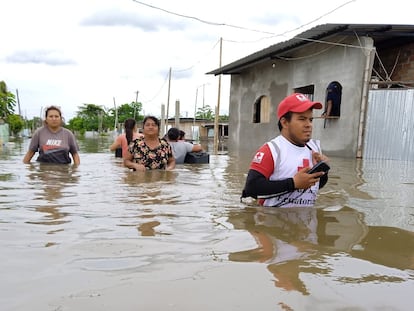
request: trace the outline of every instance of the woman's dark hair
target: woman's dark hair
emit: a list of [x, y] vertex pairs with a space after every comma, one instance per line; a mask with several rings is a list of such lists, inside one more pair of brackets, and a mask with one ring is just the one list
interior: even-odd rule
[[157, 124], [158, 128], [160, 127], [160, 123], [159, 119], [154, 116], [146, 116], [143, 120], [143, 124], [142, 122], [143, 126], [149, 118], [150, 119], [152, 120]]
[[124, 123], [124, 124], [126, 139], [129, 146], [130, 143], [133, 139], [133, 134], [134, 128], [136, 124], [136, 120], [131, 118], [130, 119], [126, 119]]
[[[293, 112], [289, 111], [287, 113], [283, 115], [280, 119], [284, 118], [289, 122], [290, 122], [292, 117], [292, 113]], [[280, 131], [282, 130], [282, 126], [280, 120], [278, 122], [278, 126]]]
[[45, 118], [47, 118], [48, 114], [48, 113], [50, 110], [54, 110], [58, 112], [61, 118], [62, 116], [62, 114], [60, 108], [59, 108], [56, 106], [50, 106], [46, 108], [45, 113]]
[[61, 111], [59, 107], [55, 106], [52, 105], [52, 106], [47, 107], [45, 110], [45, 118], [43, 122], [44, 125], [47, 125], [47, 119], [46, 121], [49, 111], [53, 110], [57, 111], [60, 117], [62, 122], [64, 122], [64, 117], [63, 119]]
[[185, 134], [186, 134], [183, 130], [179, 130], [179, 135], [178, 139], [181, 140], [183, 140], [185, 138]]

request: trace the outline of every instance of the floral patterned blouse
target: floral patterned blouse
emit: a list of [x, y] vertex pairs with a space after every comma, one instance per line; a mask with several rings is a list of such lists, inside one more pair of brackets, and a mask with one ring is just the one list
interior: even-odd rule
[[166, 169], [167, 165], [168, 159], [173, 156], [171, 147], [165, 139], [159, 139], [160, 145], [154, 149], [150, 149], [146, 144], [143, 138], [138, 138], [131, 142], [128, 148], [129, 152], [133, 155], [133, 161], [137, 163], [142, 164], [149, 170], [160, 169]]

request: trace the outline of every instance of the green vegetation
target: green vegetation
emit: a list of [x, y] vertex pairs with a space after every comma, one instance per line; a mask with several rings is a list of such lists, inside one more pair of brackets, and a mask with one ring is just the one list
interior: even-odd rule
[[135, 117], [135, 120], [139, 121], [143, 119], [143, 117], [140, 113], [142, 109], [142, 103], [132, 102], [129, 104], [127, 103], [120, 106], [115, 110], [115, 108], [108, 109], [94, 104], [85, 104], [80, 107], [75, 117], [70, 120], [67, 126], [70, 129], [81, 134], [85, 133], [85, 131], [95, 131], [102, 133], [115, 128], [123, 124], [126, 119]]
[[14, 113], [15, 104], [16, 102], [14, 94], [8, 91], [7, 85], [4, 81], [0, 81], [0, 118], [6, 119], [8, 116]]
[[[116, 128], [122, 128], [124, 121], [129, 118], [134, 118], [137, 122], [142, 121], [144, 117], [141, 113], [142, 109], [142, 103], [137, 102], [126, 103], [116, 108], [112, 108], [108, 109], [102, 106], [91, 104], [84, 104], [79, 107], [75, 117], [63, 125], [76, 133], [83, 135], [87, 131], [95, 131], [99, 133], [103, 133]], [[24, 128], [28, 128], [33, 131], [42, 125], [42, 120], [38, 116], [30, 120], [25, 120], [19, 115], [14, 113], [16, 102], [14, 94], [8, 91], [6, 83], [0, 80], [0, 121], [8, 123], [11, 134], [17, 136]], [[196, 119], [214, 120], [215, 116], [213, 110], [209, 105], [205, 105], [196, 111]], [[224, 122], [228, 121], [228, 116], [219, 116], [220, 121]]]
[[20, 115], [14, 113], [15, 106], [16, 104], [15, 95], [9, 91], [5, 82], [0, 80], [0, 122], [4, 122], [8, 123], [11, 134], [17, 136], [24, 127], [24, 121]]
[[201, 119], [210, 120], [214, 120], [215, 116], [215, 115], [212, 109], [209, 105], [205, 105], [205, 106], [198, 108], [196, 114], [196, 118]]
[[[209, 120], [211, 121], [215, 119], [215, 114], [212, 109], [209, 105], [205, 105], [205, 106], [198, 108], [197, 112], [196, 113], [196, 118], [199, 119]], [[219, 115], [219, 121], [222, 122], [228, 122], [229, 118], [229, 116], [227, 115]]]

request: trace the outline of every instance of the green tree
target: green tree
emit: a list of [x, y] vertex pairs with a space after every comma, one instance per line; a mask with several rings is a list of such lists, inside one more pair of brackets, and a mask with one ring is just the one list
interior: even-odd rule
[[212, 109], [209, 105], [205, 105], [205, 106], [198, 108], [197, 112], [196, 113], [196, 118], [201, 119], [210, 120], [214, 120], [215, 116]]
[[220, 115], [219, 117], [219, 121], [222, 122], [228, 122], [229, 120], [229, 116], [227, 115]]
[[83, 120], [81, 122], [78, 120], [73, 121], [72, 124], [76, 123], [77, 126], [82, 125], [84, 131], [96, 131], [101, 132], [108, 128], [108, 122], [107, 118], [108, 114], [103, 107], [93, 104], [85, 104], [79, 108], [79, 112], [78, 110], [76, 117]]
[[[118, 122], [119, 123], [123, 124], [127, 118], [134, 118], [134, 114], [135, 116], [135, 120], [138, 121], [143, 120], [143, 116], [140, 114], [142, 109], [142, 103], [138, 102], [131, 102], [130, 104], [126, 103], [118, 107], [117, 106]], [[114, 126], [115, 118], [115, 109], [113, 108], [109, 110], [109, 114], [113, 121], [112, 123]]]
[[6, 119], [9, 115], [14, 113], [15, 103], [16, 103], [15, 96], [15, 95], [8, 91], [6, 83], [4, 81], [0, 81], [0, 118], [2, 118]]
[[42, 119], [39, 117], [33, 117], [33, 119], [29, 120], [27, 120], [27, 127], [32, 131], [33, 131], [38, 128], [42, 126]]
[[80, 133], [82, 136], [85, 132], [84, 119], [80, 117], [77, 116], [69, 120], [69, 122], [67, 126], [72, 131]]
[[20, 115], [13, 114], [9, 114], [7, 117], [6, 121], [9, 125], [10, 132], [15, 136], [16, 136], [21, 132], [24, 127], [24, 121], [21, 117]]

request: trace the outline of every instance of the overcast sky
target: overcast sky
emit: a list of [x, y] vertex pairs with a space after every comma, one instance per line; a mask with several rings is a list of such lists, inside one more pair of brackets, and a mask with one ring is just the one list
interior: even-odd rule
[[[1, 10], [0, 79], [5, 81], [11, 92], [19, 94], [21, 114], [29, 118], [40, 115], [42, 108], [51, 105], [61, 106], [64, 117], [69, 120], [83, 104], [95, 104], [108, 108], [135, 101], [138, 91], [138, 101], [142, 102], [145, 114], [161, 115], [161, 104], [167, 105], [169, 93], [169, 116], [174, 115], [176, 99], [180, 101], [181, 116], [193, 117], [195, 110], [205, 104], [215, 108], [218, 100], [218, 78], [205, 73], [219, 67], [220, 54], [219, 41], [223, 37], [222, 54], [222, 66], [274, 44], [290, 39], [295, 35], [319, 24], [332, 23], [380, 23], [413, 24], [413, 6], [409, 0], [375, 2], [368, 0], [313, 0], [280, 1], [272, 0], [238, 1], [232, 0], [144, 0], [140, 1], [130, 0], [1, 0]], [[222, 76], [220, 114], [228, 114], [230, 76]], [[168, 80], [170, 67], [172, 71], [170, 85]]]

